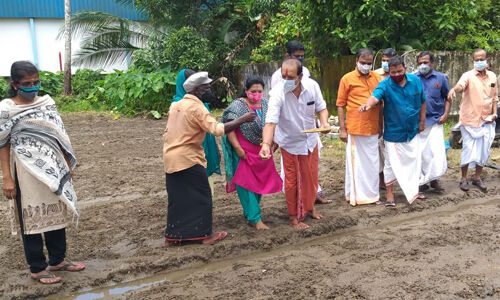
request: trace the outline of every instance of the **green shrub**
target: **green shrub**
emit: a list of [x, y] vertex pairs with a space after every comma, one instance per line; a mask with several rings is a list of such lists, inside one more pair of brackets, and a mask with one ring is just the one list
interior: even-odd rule
[[136, 51], [133, 58], [135, 66], [142, 67], [152, 66], [156, 68], [170, 68], [173, 70], [179, 70], [183, 68], [189, 68], [197, 70], [208, 70], [213, 63], [215, 58], [214, 44], [191, 27], [184, 27], [180, 29], [169, 33], [165, 39], [165, 35], [152, 36], [148, 49]]
[[62, 91], [64, 81], [64, 77], [63, 72], [54, 73], [47, 71], [40, 71], [39, 74], [40, 80], [41, 82], [39, 95], [42, 96], [48, 94], [53, 97], [60, 95]]
[[167, 112], [175, 91], [176, 74], [164, 69], [151, 72], [147, 72], [141, 68], [131, 67], [127, 72], [117, 71], [106, 75], [103, 80], [98, 81], [95, 88], [89, 94], [87, 100], [94, 106], [103, 107], [128, 116], [144, 112], [151, 112], [157, 116], [156, 112], [163, 113]]
[[4, 78], [0, 77], [0, 100], [8, 97], [9, 84]]
[[97, 82], [103, 79], [105, 75], [101, 74], [101, 72], [88, 69], [78, 69], [72, 77], [72, 84], [73, 94], [79, 99], [87, 99], [90, 93], [95, 87]]

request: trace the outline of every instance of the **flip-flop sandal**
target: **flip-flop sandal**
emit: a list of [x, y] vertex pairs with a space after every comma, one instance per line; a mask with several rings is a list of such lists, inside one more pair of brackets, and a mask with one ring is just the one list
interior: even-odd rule
[[[84, 264], [80, 263], [81, 264], [74, 264], [73, 262], [69, 262], [69, 260], [67, 263], [59, 267], [55, 268], [55, 266], [52, 266], [48, 269], [51, 271], [61, 271], [78, 272], [84, 270], [85, 268]], [[73, 267], [78, 267], [75, 269], [69, 269]]]
[[418, 194], [417, 199], [426, 199], [426, 196], [422, 194]]
[[214, 239], [208, 239], [202, 242], [204, 243], [202, 244], [211, 245], [220, 241], [226, 238], [228, 234], [229, 233], [222, 231], [224, 232], [217, 232], [217, 237]]
[[46, 284], [53, 284], [58, 283], [62, 281], [62, 280], [60, 277], [58, 280], [51, 282], [43, 282], [42, 279], [55, 279], [58, 277], [53, 274], [49, 273], [48, 274], [44, 274], [35, 276], [36, 277], [30, 277], [34, 280], [38, 281], [39, 283]]
[[395, 201], [384, 201], [384, 206], [387, 207], [394, 207], [396, 206]]

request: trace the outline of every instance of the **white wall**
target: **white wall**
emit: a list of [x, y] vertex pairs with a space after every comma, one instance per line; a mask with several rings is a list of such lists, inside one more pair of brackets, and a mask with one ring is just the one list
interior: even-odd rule
[[28, 60], [33, 61], [32, 46], [30, 32], [29, 19], [0, 19], [0, 76], [10, 76], [10, 68], [12, 63], [18, 60]]
[[[29, 19], [0, 19], [0, 76], [10, 76], [10, 68], [12, 63], [18, 60], [28, 60], [34, 62], [34, 55], [32, 49], [31, 32]], [[62, 60], [64, 63], [64, 39], [56, 39], [60, 29], [64, 21], [61, 19], [35, 19], [34, 23], [36, 39], [38, 50], [38, 69], [54, 72], [60, 71], [59, 56], [59, 51], [62, 55]], [[127, 66], [127, 62], [123, 60], [123, 63], [110, 66], [106, 68], [98, 67], [98, 66], [93, 69], [103, 69], [110, 72], [114, 69], [126, 70]], [[75, 37], [72, 41], [72, 52], [73, 56], [79, 49], [80, 39]], [[74, 65], [72, 69], [73, 74], [77, 69]]]

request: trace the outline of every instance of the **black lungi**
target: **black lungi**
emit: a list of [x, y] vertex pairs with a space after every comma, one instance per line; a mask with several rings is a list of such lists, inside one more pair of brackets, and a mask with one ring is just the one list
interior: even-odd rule
[[212, 199], [211, 190], [205, 168], [199, 164], [184, 170], [172, 173], [166, 173], [166, 188], [168, 196], [167, 227], [166, 225], [165, 236], [167, 240], [174, 241], [200, 240], [208, 238], [212, 233]]

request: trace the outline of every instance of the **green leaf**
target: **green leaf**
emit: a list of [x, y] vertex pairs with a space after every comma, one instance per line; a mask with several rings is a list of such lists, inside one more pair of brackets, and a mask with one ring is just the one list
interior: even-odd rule
[[158, 111], [154, 110], [151, 110], [150, 112], [152, 116], [156, 119], [161, 119], [161, 115]]

